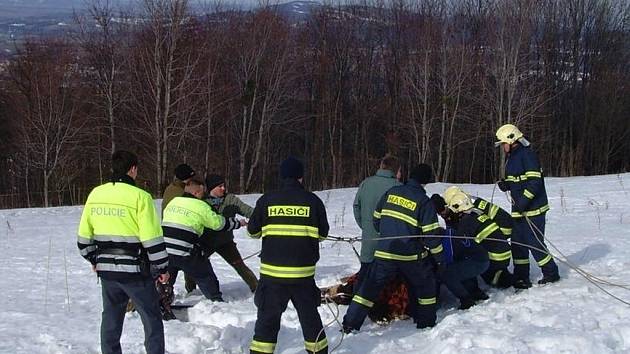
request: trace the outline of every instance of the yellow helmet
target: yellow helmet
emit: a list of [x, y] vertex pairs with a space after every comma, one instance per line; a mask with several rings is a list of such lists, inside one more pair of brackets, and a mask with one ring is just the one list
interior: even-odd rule
[[498, 146], [503, 143], [512, 144], [518, 140], [518, 139], [523, 137], [523, 133], [514, 125], [510, 124], [505, 124], [498, 129], [495, 134], [498, 140], [494, 145]]
[[467, 194], [462, 192], [458, 192], [452, 196], [449, 202], [447, 203], [449, 208], [454, 212], [459, 213], [467, 211], [473, 208], [473, 202]]
[[463, 192], [463, 191], [460, 187], [456, 186], [450, 186], [452, 187], [448, 187], [444, 192], [444, 199], [447, 204], [451, 201], [450, 200], [455, 194]]

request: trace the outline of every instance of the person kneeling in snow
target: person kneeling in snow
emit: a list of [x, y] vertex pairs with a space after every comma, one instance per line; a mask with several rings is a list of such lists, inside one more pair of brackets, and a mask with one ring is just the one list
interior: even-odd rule
[[489, 267], [481, 276], [488, 285], [500, 288], [509, 288], [512, 284], [512, 275], [508, 269], [511, 257], [511, 248], [507, 237], [500, 229], [498, 225], [482, 212], [474, 207], [472, 201], [468, 195], [462, 192], [458, 192], [446, 201], [449, 209], [455, 213], [460, 217], [456, 230], [456, 234], [471, 237], [475, 243], [479, 244], [487, 251], [490, 263]]
[[443, 232], [445, 236], [455, 236], [453, 237], [443, 237], [442, 244], [444, 249], [446, 268], [439, 274], [437, 274], [438, 280], [445, 284], [449, 291], [459, 299], [460, 303], [460, 309], [467, 309], [475, 305], [476, 301], [488, 299], [488, 296], [478, 287], [477, 277], [486, 271], [489, 265], [489, 261], [488, 252], [479, 244], [469, 239], [455, 237], [457, 234], [457, 228], [459, 220], [459, 215], [446, 208], [446, 203], [440, 195], [434, 194], [431, 199], [437, 212], [446, 221], [446, 228]]

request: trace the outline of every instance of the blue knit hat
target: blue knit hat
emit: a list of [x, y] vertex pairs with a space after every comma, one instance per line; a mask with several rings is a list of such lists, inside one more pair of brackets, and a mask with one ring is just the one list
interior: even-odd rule
[[285, 179], [289, 178], [298, 179], [303, 177], [304, 173], [304, 168], [302, 163], [297, 159], [293, 157], [289, 157], [283, 161], [280, 166], [280, 174], [281, 178]]

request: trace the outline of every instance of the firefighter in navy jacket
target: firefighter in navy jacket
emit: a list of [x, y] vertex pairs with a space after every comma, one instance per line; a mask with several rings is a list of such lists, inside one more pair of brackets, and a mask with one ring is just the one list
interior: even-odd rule
[[506, 235], [501, 232], [499, 226], [485, 214], [473, 206], [473, 202], [468, 195], [462, 192], [461, 191], [449, 198], [448, 205], [452, 211], [461, 215], [460, 219], [457, 226], [456, 234], [473, 237], [475, 242], [481, 245], [488, 253], [490, 263], [488, 268], [481, 276], [488, 285], [501, 288], [506, 288], [513, 285], [513, 278], [508, 269], [511, 257], [511, 249]]
[[323, 203], [315, 194], [305, 190], [302, 184], [303, 166], [299, 160], [290, 157], [281, 163], [280, 170], [283, 186], [279, 191], [264, 194], [257, 202], [248, 225], [248, 232], [251, 237], [262, 238], [260, 280], [255, 293], [254, 301], [258, 309], [254, 335], [250, 347], [250, 353], [274, 353], [282, 314], [286, 309], [289, 300], [291, 300], [298, 314], [304, 338], [306, 351], [310, 353], [328, 353], [328, 343], [317, 308], [320, 303], [320, 291], [314, 282], [315, 266], [319, 258], [319, 242], [327, 237], [329, 229], [326, 213]]
[[[481, 275], [488, 269], [489, 263], [489, 259], [488, 252], [479, 244], [470, 239], [458, 237], [457, 231], [460, 215], [447, 208], [445, 200], [438, 194], [431, 195], [431, 200], [437, 212], [444, 220], [446, 224], [446, 228], [443, 232], [444, 236], [442, 243], [444, 250], [444, 256], [447, 266], [445, 271], [439, 275], [439, 279], [460, 301], [460, 309], [467, 309], [475, 305], [476, 301], [488, 299], [488, 295], [479, 288], [477, 280], [477, 276]], [[440, 289], [436, 289], [438, 294]]]
[[538, 284], [552, 283], [559, 280], [558, 268], [550, 253], [538, 250], [547, 250], [544, 242], [545, 216], [549, 208], [545, 187], [543, 173], [538, 158], [521, 132], [517, 127], [511, 124], [506, 124], [499, 128], [496, 133], [498, 140], [496, 144], [502, 146], [503, 150], [507, 155], [506, 172], [505, 180], [498, 183], [500, 189], [505, 192], [509, 191], [513, 202], [511, 214], [514, 222], [512, 241], [531, 246], [531, 248], [517, 244], [513, 244], [515, 287], [520, 288], [527, 288], [531, 286], [529, 275], [529, 254], [530, 250], [537, 263], [541, 268], [543, 277]]
[[482, 212], [498, 225], [505, 236], [511, 237], [513, 224], [512, 217], [508, 212], [496, 205], [482, 198], [473, 196], [467, 193], [464, 190], [457, 186], [451, 186], [444, 191], [444, 199], [447, 204], [451, 197], [459, 192], [462, 192], [468, 194], [473, 201], [473, 206], [478, 210]]
[[414, 317], [418, 328], [433, 327], [436, 320], [436, 286], [432, 263], [429, 254], [433, 255], [437, 261], [439, 268], [443, 269], [443, 247], [439, 237], [414, 237], [390, 239], [380, 239], [393, 236], [434, 235], [439, 228], [436, 212], [423, 186], [432, 180], [432, 171], [428, 165], [420, 164], [411, 171], [409, 180], [406, 185], [393, 187], [380, 199], [373, 216], [375, 228], [381, 234], [378, 238], [373, 262], [364, 281], [353, 298], [343, 322], [343, 331], [348, 332], [360, 329], [366, 316], [384, 285], [399, 273], [403, 274], [410, 286], [410, 294], [414, 294], [418, 297], [411, 301], [418, 301]]

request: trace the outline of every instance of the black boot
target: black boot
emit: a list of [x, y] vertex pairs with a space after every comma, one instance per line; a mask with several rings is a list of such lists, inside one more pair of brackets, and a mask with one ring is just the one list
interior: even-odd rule
[[474, 299], [470, 298], [460, 298], [460, 304], [459, 309], [462, 310], [466, 310], [474, 306], [475, 304], [475, 303]]
[[538, 281], [538, 284], [541, 285], [552, 283], [556, 282], [560, 280], [560, 278], [558, 274], [553, 274], [555, 275], [544, 275], [543, 278]]
[[489, 299], [489, 297], [485, 292], [478, 288], [471, 291], [471, 297], [475, 300], [479, 301], [480, 300], [485, 300]]
[[528, 289], [532, 287], [532, 285], [531, 281], [524, 279], [518, 279], [520, 280], [515, 280], [513, 286], [516, 289]]

